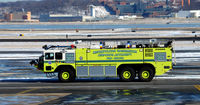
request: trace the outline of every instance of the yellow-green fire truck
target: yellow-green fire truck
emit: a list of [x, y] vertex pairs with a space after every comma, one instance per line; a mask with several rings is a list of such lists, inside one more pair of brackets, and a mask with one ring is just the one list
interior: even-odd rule
[[51, 46], [49, 47], [45, 45], [43, 55], [38, 60], [34, 60], [30, 63], [35, 65], [35, 67], [45, 73], [53, 73], [58, 72], [58, 77], [60, 81], [64, 82], [73, 81], [77, 77], [120, 77], [121, 80], [126, 81], [133, 81], [137, 76], [140, 81], [148, 82], [152, 80], [155, 75], [161, 75], [168, 71], [172, 69], [172, 49], [171, 42], [169, 42], [162, 47], [154, 46], [142, 45], [138, 45], [134, 48], [125, 46], [125, 47], [120, 46], [115, 48], [103, 48], [101, 47], [97, 49], [85, 48], [77, 48], [74, 46]]

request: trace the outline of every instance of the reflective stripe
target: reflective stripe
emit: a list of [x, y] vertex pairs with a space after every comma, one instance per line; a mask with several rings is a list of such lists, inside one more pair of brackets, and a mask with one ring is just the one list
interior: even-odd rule
[[142, 61], [147, 62], [154, 62], [156, 60], [150, 59], [148, 60], [90, 60], [86, 61], [88, 60], [80, 61], [76, 61], [76, 63], [90, 62], [144, 62]]

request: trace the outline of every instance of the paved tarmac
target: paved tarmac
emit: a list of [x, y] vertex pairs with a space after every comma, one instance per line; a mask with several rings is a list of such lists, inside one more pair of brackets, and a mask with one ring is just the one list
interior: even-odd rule
[[[140, 104], [156, 104], [160, 105], [167, 104], [200, 104], [200, 79], [189, 79], [191, 80], [183, 79], [157, 79], [150, 82], [141, 82], [137, 81], [131, 82], [122, 82], [118, 79], [99, 80], [83, 79], [85, 80], [80, 79], [73, 82], [67, 83], [60, 83], [56, 80], [52, 79], [48, 80], [39, 80], [31, 82], [23, 81], [19, 82], [15, 81], [8, 81], [0, 82], [0, 102], [8, 101], [9, 104], [13, 104], [17, 103], [24, 104], [65, 104], [69, 105], [90, 104], [101, 104], [105, 105], [109, 104], [114, 105]], [[17, 97], [17, 100], [13, 100]]]

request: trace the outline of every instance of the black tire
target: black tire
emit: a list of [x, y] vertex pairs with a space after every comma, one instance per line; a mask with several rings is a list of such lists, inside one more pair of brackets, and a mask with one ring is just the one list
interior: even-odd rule
[[136, 76], [136, 73], [134, 69], [130, 67], [121, 67], [120, 70], [119, 76], [122, 81], [124, 81], [129, 82], [134, 80]]
[[65, 70], [67, 69], [61, 69], [63, 70], [59, 70], [58, 77], [61, 82], [70, 82], [75, 80], [75, 74], [71, 69]]
[[152, 68], [150, 67], [145, 67], [141, 68], [138, 74], [139, 80], [143, 82], [150, 82], [153, 78], [155, 74]]

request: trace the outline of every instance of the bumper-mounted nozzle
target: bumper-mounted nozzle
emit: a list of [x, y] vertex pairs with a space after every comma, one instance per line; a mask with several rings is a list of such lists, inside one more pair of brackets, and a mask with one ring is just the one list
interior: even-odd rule
[[34, 65], [38, 65], [37, 64], [36, 60], [32, 60], [28, 63], [32, 65], [30, 66]]

